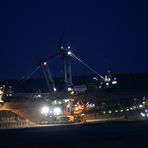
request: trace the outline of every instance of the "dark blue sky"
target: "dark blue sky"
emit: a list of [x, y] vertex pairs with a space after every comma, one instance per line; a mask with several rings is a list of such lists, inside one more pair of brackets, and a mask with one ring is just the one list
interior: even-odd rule
[[[87, 2], [86, 0], [81, 2], [77, 1], [55, 1], [51, 2], [50, 0], [46, 1], [41, 0], [19, 1], [5, 0], [5, 1], [0, 2], [0, 60], [1, 67], [0, 74], [0, 79], [8, 78], [9, 79], [19, 78], [34, 67], [41, 58], [47, 57], [52, 54], [58, 52], [57, 45], [60, 39], [61, 33], [65, 31], [64, 41], [66, 45], [70, 45], [72, 48], [74, 53], [99, 72], [105, 72], [109, 68], [114, 72], [148, 72], [148, 64], [147, 60], [148, 54], [148, 6], [145, 1], [140, 0], [130, 1], [126, 0], [122, 1], [114, 1], [108, 0], [104, 1], [100, 0]], [[60, 59], [57, 63], [53, 61], [51, 68], [54, 74], [58, 75], [62, 73], [60, 66], [62, 66]], [[88, 73], [88, 71], [80, 68], [75, 62], [73, 68], [73, 74], [81, 74]]]

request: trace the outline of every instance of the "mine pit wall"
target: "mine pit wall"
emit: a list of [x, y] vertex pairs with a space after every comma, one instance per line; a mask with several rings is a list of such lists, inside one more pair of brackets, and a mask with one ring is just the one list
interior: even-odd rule
[[30, 108], [26, 109], [13, 109], [12, 111], [21, 116], [25, 118], [25, 119], [29, 119], [31, 121], [35, 123], [40, 123], [42, 119], [42, 117], [40, 113], [37, 112], [39, 111], [35, 108], [31, 109], [33, 108]]
[[19, 128], [23, 128], [37, 126], [37, 124], [31, 121], [26, 119], [27, 118], [24, 118], [21, 116], [17, 114], [11, 110], [0, 110], [0, 129], [4, 129]]
[[18, 103], [14, 102], [7, 102], [2, 106], [1, 105], [0, 110], [9, 110], [24, 118], [33, 122], [38, 123], [41, 121], [42, 117], [41, 113], [40, 112], [41, 105], [37, 104], [35, 104], [32, 102], [23, 103], [19, 102], [20, 103], [16, 102]]

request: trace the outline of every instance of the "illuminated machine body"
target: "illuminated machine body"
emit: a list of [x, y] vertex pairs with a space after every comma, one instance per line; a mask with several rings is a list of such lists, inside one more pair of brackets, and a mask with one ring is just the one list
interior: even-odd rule
[[51, 103], [52, 104], [47, 105], [47, 104], [41, 107], [41, 113], [43, 116], [42, 121], [47, 121], [48, 124], [48, 120], [50, 122], [57, 120], [68, 122], [83, 121], [85, 121], [85, 114], [84, 114], [87, 110], [88, 112], [89, 107], [89, 103], [88, 102], [85, 106], [82, 101], [77, 101], [77, 102], [73, 99], [65, 99], [61, 100], [56, 100]]
[[[66, 49], [62, 46], [60, 46], [60, 52], [43, 60], [30, 72], [25, 75], [21, 80], [17, 82], [17, 84], [12, 87], [12, 91], [10, 92], [15, 92], [15, 91], [19, 86], [23, 84], [23, 82], [36, 72], [37, 70], [41, 68], [43, 72], [46, 82], [48, 90], [48, 95], [46, 97], [41, 95], [39, 92], [34, 99], [33, 101], [33, 97], [29, 100], [26, 99], [24, 102], [19, 100], [18, 102], [6, 102], [4, 108], [10, 109], [19, 114], [35, 121], [37, 121], [48, 120], [53, 119], [54, 117], [58, 118], [62, 116], [70, 117], [74, 122], [75, 118], [78, 121], [82, 119], [81, 117], [83, 116], [85, 111], [89, 109], [89, 103], [85, 104], [81, 103], [83, 102], [78, 99], [77, 101], [68, 98], [74, 98], [71, 96], [75, 95], [76, 90], [82, 91], [82, 89], [85, 93], [86, 89], [86, 88], [83, 89], [79, 87], [75, 87], [73, 86], [71, 69], [71, 58], [80, 63], [87, 68], [99, 77], [95, 80], [101, 79], [101, 83], [104, 84], [104, 83], [108, 85], [113, 84], [112, 80], [114, 80], [111, 75], [103, 77], [96, 71], [84, 62], [73, 53], [72, 53], [69, 45]], [[61, 93], [56, 89], [55, 83], [48, 65], [48, 62], [58, 57], [62, 57], [64, 65], [64, 88]], [[2, 98], [3, 94], [2, 88], [0, 91], [0, 102], [4, 103], [3, 102]], [[63, 102], [59, 103], [64, 98], [68, 99], [66, 102]], [[10, 93], [5, 95], [14, 98], [12, 97], [14, 96]], [[63, 95], [61, 94], [65, 94], [65, 96]], [[57, 102], [58, 99], [58, 103]]]

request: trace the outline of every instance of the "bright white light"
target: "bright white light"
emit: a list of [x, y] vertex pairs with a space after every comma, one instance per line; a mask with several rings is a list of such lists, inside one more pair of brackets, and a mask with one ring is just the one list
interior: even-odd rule
[[109, 83], [106, 83], [106, 86], [109, 86]]
[[98, 78], [94, 77], [92, 78], [97, 81], [98, 81]]
[[67, 107], [68, 108], [71, 106], [68, 104]]
[[113, 86], [114, 85], [117, 84], [117, 81], [112, 81]]
[[148, 110], [146, 108], [145, 112], [148, 112]]
[[74, 93], [74, 91], [71, 91], [71, 95], [75, 94]]
[[41, 114], [47, 115], [49, 112], [49, 107], [45, 106], [41, 108]]
[[78, 108], [78, 107], [76, 107], [75, 109], [77, 112]]
[[65, 103], [69, 102], [69, 99], [65, 99], [64, 101]]
[[72, 88], [68, 87], [68, 91], [72, 91]]
[[143, 106], [144, 105], [139, 105], [139, 108], [142, 108]]
[[53, 110], [55, 115], [60, 115], [62, 113], [60, 108], [59, 107], [55, 107]]
[[145, 117], [145, 114], [141, 112], [141, 116], [144, 117]]
[[57, 91], [56, 87], [55, 89], [54, 87], [54, 92]]
[[35, 97], [40, 98], [41, 98], [41, 94], [39, 94]]
[[69, 49], [72, 47], [68, 46], [68, 50]]
[[68, 51], [67, 54], [70, 55], [73, 53], [70, 51]]
[[142, 104], [145, 104], [147, 102], [143, 101]]
[[47, 62], [42, 63], [45, 65], [47, 65]]
[[57, 104], [57, 100], [55, 100], [51, 103], [56, 104]]

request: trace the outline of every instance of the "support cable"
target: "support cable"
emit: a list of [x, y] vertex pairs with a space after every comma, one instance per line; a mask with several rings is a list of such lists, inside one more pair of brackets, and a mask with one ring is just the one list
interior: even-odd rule
[[72, 53], [71, 52], [70, 56], [82, 64], [90, 70], [96, 74], [102, 79], [104, 80], [104, 77], [102, 76], [95, 70], [87, 64], [85, 63], [74, 54]]
[[15, 90], [23, 84], [25, 80], [32, 76], [40, 67], [41, 66], [38, 66], [34, 68], [33, 71], [30, 72], [23, 76], [23, 78], [14, 85], [12, 89]]

